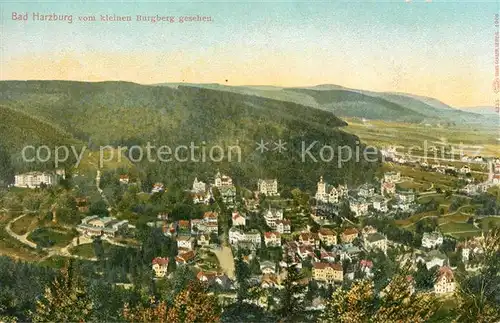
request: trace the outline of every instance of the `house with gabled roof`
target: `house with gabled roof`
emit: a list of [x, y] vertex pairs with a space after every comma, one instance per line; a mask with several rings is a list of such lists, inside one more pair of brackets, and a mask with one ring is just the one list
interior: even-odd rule
[[359, 233], [359, 231], [355, 228], [346, 228], [341, 234], [341, 241], [344, 243], [351, 243], [358, 237]]
[[232, 225], [235, 226], [245, 226], [246, 224], [246, 217], [242, 215], [239, 211], [233, 211], [232, 214]]
[[387, 252], [388, 245], [387, 240], [387, 238], [383, 235], [377, 232], [377, 233], [368, 234], [364, 240], [364, 244], [366, 249], [371, 250], [377, 249], [383, 251], [384, 253]]
[[429, 269], [435, 266], [443, 267], [447, 260], [447, 256], [438, 250], [432, 250], [426, 254], [416, 256], [416, 262], [421, 262], [426, 264], [427, 269]]
[[336, 282], [343, 282], [343, 268], [341, 264], [333, 263], [327, 263], [317, 262], [313, 264], [312, 275], [313, 279], [319, 282], [323, 282], [329, 284]]
[[270, 261], [265, 260], [260, 262], [260, 269], [263, 274], [275, 274], [276, 272], [276, 264], [271, 261]]
[[334, 230], [327, 228], [323, 227], [321, 228], [320, 228], [318, 232], [318, 236], [322, 243], [327, 246], [336, 245], [337, 243], [337, 234]]
[[291, 232], [291, 221], [289, 220], [283, 219], [281, 220], [277, 220], [275, 221], [276, 225], [276, 231], [280, 232], [282, 234], [290, 234]]
[[281, 236], [279, 232], [265, 232], [264, 235], [264, 241], [266, 246], [271, 247], [280, 247], [281, 245]]
[[299, 234], [299, 236], [298, 240], [300, 244], [305, 245], [316, 247], [319, 247], [320, 241], [319, 237], [317, 233], [309, 232], [303, 232]]
[[194, 251], [193, 250], [189, 250], [191, 251], [184, 252], [175, 257], [176, 263], [178, 265], [185, 265], [194, 262], [196, 255]]
[[260, 194], [263, 194], [267, 196], [275, 196], [279, 195], [278, 192], [278, 184], [277, 179], [259, 179], [258, 182], [258, 190]]
[[154, 272], [156, 277], [158, 278], [162, 278], [166, 276], [167, 271], [168, 267], [169, 259], [165, 257], [157, 257], [152, 260], [152, 269]]
[[453, 293], [455, 292], [456, 284], [453, 272], [451, 268], [447, 266], [443, 266], [439, 269], [438, 273], [437, 278], [434, 284], [434, 292], [437, 294], [446, 294]]

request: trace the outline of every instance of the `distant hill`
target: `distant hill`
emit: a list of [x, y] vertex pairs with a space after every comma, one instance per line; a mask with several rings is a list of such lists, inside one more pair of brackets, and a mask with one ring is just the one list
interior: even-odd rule
[[[389, 121], [436, 124], [447, 124], [470, 125], [490, 127], [495, 126], [495, 121], [481, 113], [477, 113], [472, 109], [463, 110], [452, 107], [434, 98], [403, 93], [389, 92], [378, 92], [348, 88], [332, 84], [328, 84], [306, 87], [295, 87], [291, 88], [268, 86], [227, 86], [219, 84], [191, 84], [191, 86], [214, 89], [222, 91], [258, 96], [272, 99], [292, 102], [331, 112], [340, 117], [356, 117]], [[169, 86], [180, 85], [165, 83], [160, 85]]]
[[[0, 85], [0, 103], [14, 113], [22, 113], [54, 126], [46, 129], [57, 138], [63, 138], [65, 133], [82, 142], [91, 142], [95, 148], [101, 145], [144, 146], [148, 141], [156, 146], [167, 145], [174, 148], [179, 145], [204, 144], [208, 149], [215, 145], [225, 148], [236, 145], [242, 148], [242, 162], [199, 162], [139, 163], [145, 187], [158, 180], [168, 182], [174, 180], [188, 184], [197, 176], [203, 180], [210, 180], [217, 168], [233, 175], [237, 182], [249, 185], [258, 177], [276, 177], [286, 185], [313, 188], [319, 176], [324, 175], [326, 179], [338, 183], [351, 183], [371, 180], [377, 163], [349, 161], [339, 168], [335, 162], [301, 161], [302, 141], [308, 145], [315, 141], [335, 147], [347, 145], [353, 148], [360, 139], [341, 130], [346, 123], [327, 111], [285, 100], [274, 99], [253, 94], [260, 89], [231, 90], [217, 85], [193, 85], [171, 84], [167, 86], [149, 86], [123, 82], [101, 82], [95, 83], [60, 81], [2, 81]], [[280, 154], [271, 150], [265, 153], [256, 152], [256, 145], [261, 139], [268, 143], [268, 149], [275, 148], [273, 143], [281, 139], [287, 142], [286, 151]], [[17, 125], [16, 118], [10, 118], [3, 124], [7, 128]], [[7, 134], [9, 141], [18, 136]]]
[[[21, 111], [0, 105], [0, 187], [4, 183], [11, 183], [13, 179], [14, 171], [20, 172], [32, 170], [38, 170], [53, 169], [55, 165], [32, 162], [28, 163], [23, 160], [22, 153], [24, 147], [30, 145], [36, 147], [42, 145], [46, 145], [50, 147], [65, 145], [77, 145], [81, 144], [68, 133], [50, 123], [28, 115]], [[31, 148], [26, 151], [26, 158], [33, 158], [35, 151]], [[41, 158], [45, 158], [44, 154]], [[45, 150], [42, 154], [46, 153]]]
[[459, 109], [466, 112], [488, 116], [492, 117], [490, 116], [496, 117], [500, 119], [500, 115], [497, 111], [496, 113], [495, 107], [491, 106], [476, 106], [472, 107], [460, 107]]
[[40, 145], [45, 144], [53, 146], [60, 144], [67, 144], [78, 143], [73, 139], [71, 135], [53, 124], [31, 116], [21, 111], [0, 105], [0, 130], [0, 135], [2, 146], [7, 150], [11, 152], [15, 152], [27, 145]]

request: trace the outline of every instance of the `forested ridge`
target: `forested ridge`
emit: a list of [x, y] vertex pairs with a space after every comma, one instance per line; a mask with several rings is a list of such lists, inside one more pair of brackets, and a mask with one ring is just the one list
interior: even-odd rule
[[[175, 88], [159, 86], [148, 86], [123, 82], [105, 82], [93, 83], [62, 81], [2, 81], [0, 85], [0, 104], [10, 111], [28, 116], [41, 124], [32, 129], [17, 118], [6, 118], [2, 130], [3, 138], [0, 143], [13, 156], [18, 155], [24, 144], [31, 143], [20, 134], [38, 144], [56, 145], [66, 143], [70, 140], [91, 145], [90, 149], [105, 145], [122, 146], [145, 145], [149, 142], [157, 146], [166, 145], [172, 147], [194, 143], [198, 145], [204, 143], [209, 148], [216, 145], [223, 147], [238, 145], [241, 149], [241, 161], [166, 163], [140, 163], [139, 168], [146, 174], [154, 174], [155, 180], [176, 179], [184, 183], [191, 181], [194, 174], [212, 174], [217, 168], [233, 175], [239, 184], [248, 184], [256, 174], [261, 177], [278, 177], [286, 185], [297, 185], [311, 188], [322, 174], [334, 182], [360, 182], [370, 178], [377, 163], [349, 161], [338, 167], [336, 158], [331, 162], [302, 161], [302, 145], [308, 146], [315, 141], [319, 142], [318, 147], [325, 145], [335, 147], [347, 145], [354, 151], [357, 145], [363, 150], [358, 138], [341, 130], [346, 123], [328, 112], [298, 104], [255, 96], [189, 86], [179, 86]], [[280, 139], [286, 142], [286, 150], [281, 154], [270, 152], [263, 154], [255, 151], [256, 145], [261, 139], [268, 143], [269, 150]]]

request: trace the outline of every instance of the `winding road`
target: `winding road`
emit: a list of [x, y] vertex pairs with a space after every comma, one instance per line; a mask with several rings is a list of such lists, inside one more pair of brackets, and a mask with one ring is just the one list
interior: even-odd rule
[[22, 215], [17, 217], [8, 222], [5, 228], [6, 232], [12, 237], [16, 239], [22, 243], [32, 248], [36, 249], [37, 245], [34, 243], [28, 240], [27, 237], [29, 234], [29, 232], [23, 235], [19, 235], [12, 231], [11, 226], [14, 222], [26, 216], [26, 213]]
[[[92, 239], [83, 236], [79, 237], [75, 237], [69, 244], [64, 247], [60, 248], [55, 247], [49, 248], [43, 248], [41, 249], [49, 253], [44, 257], [40, 260], [42, 261], [53, 256], [58, 256], [69, 257], [79, 259], [84, 259], [94, 261], [98, 260], [95, 258], [86, 258], [71, 254], [70, 249], [78, 245], [92, 243]], [[35, 249], [37, 248], [37, 244], [27, 239], [29, 232], [23, 235], [19, 235], [12, 231], [11, 226], [14, 222], [26, 216], [26, 213], [9, 221], [5, 227], [6, 232], [12, 237], [17, 240], [31, 248]]]

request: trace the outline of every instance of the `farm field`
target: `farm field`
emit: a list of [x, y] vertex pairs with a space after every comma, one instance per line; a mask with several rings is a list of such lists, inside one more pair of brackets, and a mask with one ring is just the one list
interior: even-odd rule
[[[452, 145], [457, 147], [464, 145], [464, 152], [469, 155], [495, 156], [499, 156], [500, 147], [494, 132], [483, 129], [449, 126], [451, 127], [437, 126], [430, 127], [426, 125], [375, 120], [369, 120], [364, 122], [358, 118], [344, 118], [348, 125], [344, 129], [345, 131], [359, 136], [362, 141], [368, 144], [379, 148], [391, 146], [402, 146], [406, 148], [414, 146], [424, 148], [424, 144], [428, 147], [441, 145], [446, 146]], [[476, 144], [481, 143], [480, 147]]]
[[[400, 172], [402, 177], [407, 177], [411, 178], [414, 186], [421, 189], [418, 191], [422, 191], [426, 189], [435, 188], [450, 189], [455, 187], [458, 180], [456, 177], [449, 175], [442, 174], [435, 172], [428, 172], [418, 167], [413, 167], [402, 165], [398, 165], [390, 163], [384, 163], [381, 168], [381, 172], [386, 172], [393, 171]], [[405, 185], [410, 185], [408, 184], [402, 184]]]

